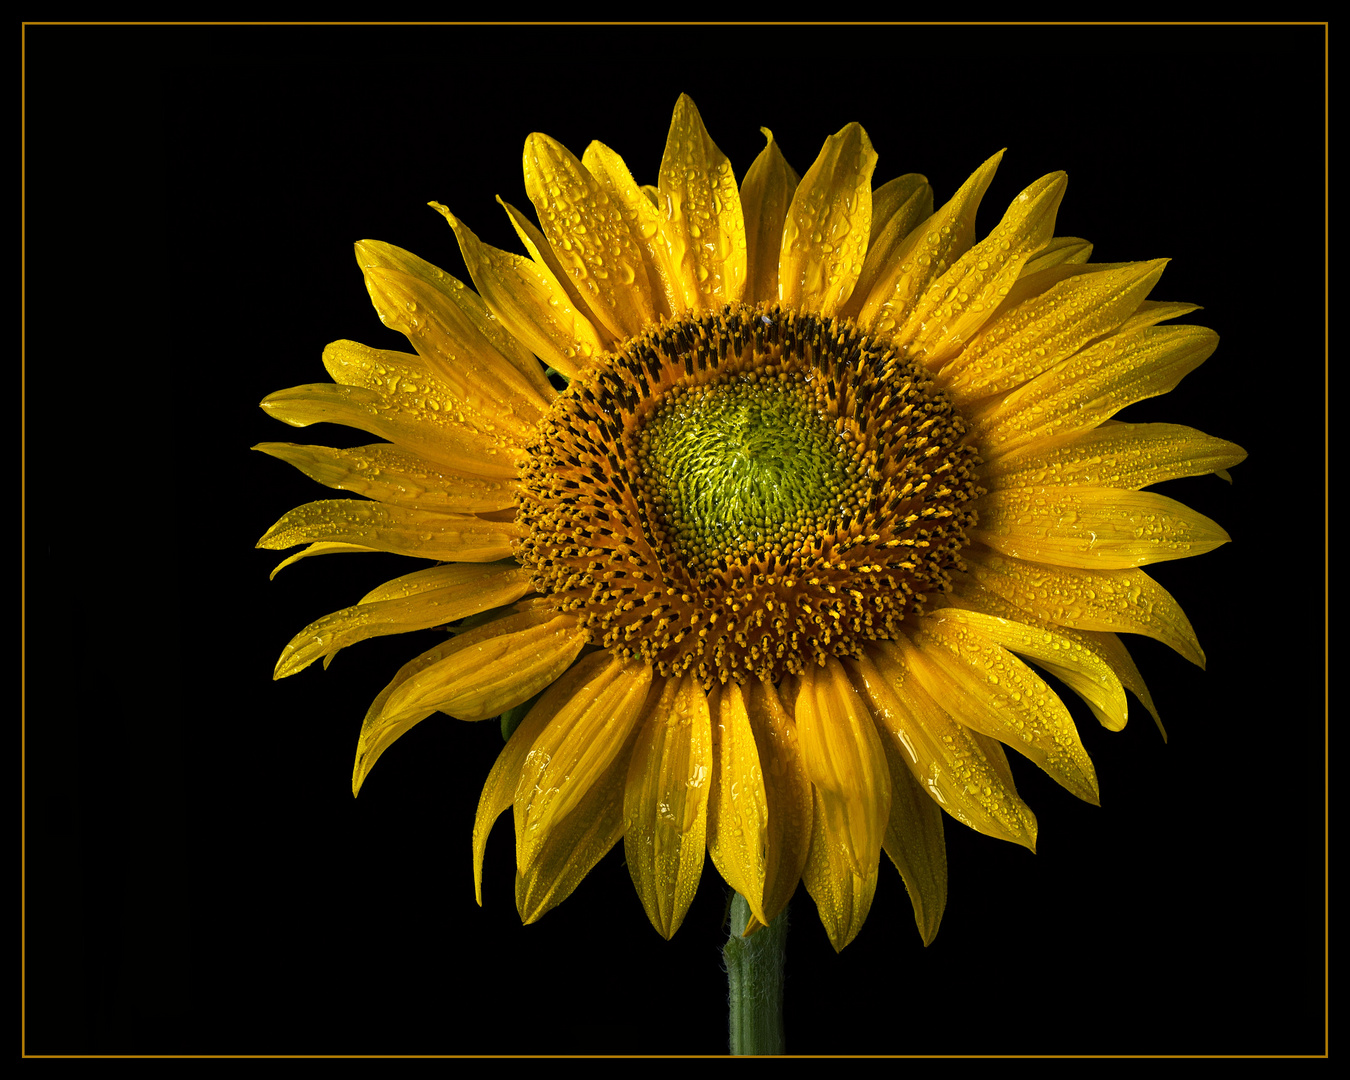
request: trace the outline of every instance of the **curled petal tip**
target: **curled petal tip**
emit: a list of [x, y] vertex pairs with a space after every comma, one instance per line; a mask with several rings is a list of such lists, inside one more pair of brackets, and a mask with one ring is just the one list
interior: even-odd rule
[[359, 797], [359, 793], [369, 770], [363, 766], [365, 755], [362, 749], [358, 747], [358, 750], [355, 761], [352, 782], [352, 793], [354, 798]]

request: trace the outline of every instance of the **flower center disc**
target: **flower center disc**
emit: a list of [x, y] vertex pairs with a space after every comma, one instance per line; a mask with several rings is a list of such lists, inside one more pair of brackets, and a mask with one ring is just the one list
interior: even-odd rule
[[669, 536], [691, 572], [701, 572], [718, 559], [800, 547], [810, 534], [839, 523], [847, 506], [859, 496], [861, 485], [851, 448], [824, 412], [823, 391], [799, 371], [764, 380], [754, 372], [720, 376], [716, 381], [690, 387], [676, 385], [648, 418], [641, 435], [640, 452], [651, 477], [645, 485]]
[[928, 593], [946, 588], [974, 518], [976, 451], [965, 440], [964, 423], [921, 366], [867, 338], [846, 321], [740, 306], [662, 326], [626, 343], [558, 397], [524, 472], [517, 514], [526, 531], [516, 556], [532, 570], [536, 590], [579, 617], [598, 645], [650, 661], [662, 676], [693, 671], [705, 686], [751, 677], [777, 679], [831, 656], [860, 656], [866, 641], [894, 637], [906, 616], [920, 614]]

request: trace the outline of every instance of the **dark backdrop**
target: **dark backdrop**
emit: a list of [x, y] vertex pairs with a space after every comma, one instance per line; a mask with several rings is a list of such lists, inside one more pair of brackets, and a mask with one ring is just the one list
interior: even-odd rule
[[1149, 639], [1130, 643], [1171, 734], [1166, 745], [1136, 701], [1126, 731], [1108, 734], [1071, 701], [1101, 780], [1102, 808], [1081, 805], [1021, 759], [1013, 769], [1041, 824], [1038, 855], [947, 825], [951, 897], [936, 943], [922, 947], [899, 876], [886, 861], [866, 929], [836, 957], [802, 888], [793, 904], [787, 971], [788, 1049], [804, 1053], [1311, 1053], [1324, 1046], [1324, 31], [1317, 27], [37, 27], [25, 31], [25, 343], [23, 436], [26, 612], [24, 731], [26, 1048], [28, 1052], [359, 1053], [720, 1053], [725, 1047], [721, 933], [725, 891], [710, 862], [684, 928], [667, 944], [650, 928], [616, 849], [560, 908], [523, 929], [514, 911], [509, 816], [487, 851], [484, 907], [473, 903], [469, 832], [480, 787], [501, 743], [495, 725], [429, 719], [382, 759], [357, 802], [348, 789], [355, 739], [367, 703], [427, 636], [370, 641], [278, 684], [270, 670], [290, 635], [411, 565], [384, 554], [307, 560], [267, 580], [280, 555], [252, 547], [277, 516], [327, 491], [250, 445], [364, 435], [293, 432], [255, 408], [268, 391], [325, 378], [319, 353], [338, 337], [399, 347], [369, 305], [350, 246], [358, 238], [386, 239], [466, 278], [451, 231], [426, 202], [444, 201], [489, 243], [519, 249], [494, 194], [525, 207], [519, 151], [530, 130], [547, 131], [579, 154], [593, 137], [619, 149], [639, 179], [653, 179], [676, 95], [687, 90], [741, 176], [771, 129], [799, 173], [829, 134], [858, 119], [880, 153], [877, 180], [924, 171], [942, 202], [993, 151], [1010, 148], [980, 215], [984, 230], [1034, 177], [1062, 167], [1071, 177], [1057, 232], [1093, 239], [1100, 262], [1172, 257], [1155, 297], [1199, 302], [1223, 343], [1172, 395], [1140, 404], [1122, 418], [1186, 422], [1249, 448], [1232, 486], [1209, 476], [1162, 489], [1223, 523], [1234, 542], [1200, 559], [1161, 564], [1155, 575], [1186, 607], [1210, 661], [1204, 673]]

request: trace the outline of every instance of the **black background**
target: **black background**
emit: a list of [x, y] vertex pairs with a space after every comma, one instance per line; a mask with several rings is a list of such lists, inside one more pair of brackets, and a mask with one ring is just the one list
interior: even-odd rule
[[1041, 826], [1036, 856], [947, 823], [951, 897], [935, 944], [922, 947], [900, 878], [885, 860], [868, 924], [836, 957], [802, 888], [793, 903], [787, 972], [788, 1050], [800, 1053], [1320, 1053], [1324, 1047], [1325, 639], [1325, 31], [1319, 27], [37, 27], [25, 30], [25, 1051], [32, 1053], [721, 1053], [725, 1048], [721, 883], [710, 861], [685, 925], [668, 944], [648, 925], [618, 848], [540, 924], [521, 928], [514, 910], [509, 814], [488, 846], [483, 908], [473, 902], [469, 834], [480, 787], [501, 744], [496, 726], [433, 718], [404, 737], [353, 801], [348, 781], [366, 703], [434, 634], [369, 641], [279, 684], [269, 679], [277, 654], [296, 630], [415, 565], [385, 554], [309, 559], [267, 581], [280, 556], [252, 546], [281, 513], [328, 492], [249, 446], [264, 440], [369, 441], [354, 431], [293, 432], [255, 408], [268, 391], [325, 378], [319, 353], [338, 337], [400, 348], [370, 308], [350, 244], [366, 236], [404, 246], [467, 280], [451, 231], [426, 202], [443, 201], [489, 243], [519, 249], [494, 194], [525, 207], [519, 152], [530, 130], [547, 131], [579, 154], [593, 137], [618, 149], [639, 179], [654, 179], [676, 95], [688, 91], [740, 177], [772, 129], [790, 163], [804, 173], [827, 134], [860, 120], [880, 155], [875, 182], [924, 171], [942, 203], [991, 152], [1010, 148], [979, 217], [983, 231], [1034, 177], [1062, 167], [1071, 178], [1056, 232], [1093, 239], [1097, 261], [1173, 258], [1154, 297], [1198, 302], [1223, 343], [1173, 394], [1136, 405], [1121, 418], [1186, 422], [1249, 448], [1232, 486], [1208, 476], [1161, 488], [1224, 524], [1234, 542], [1203, 558], [1157, 565], [1155, 576], [1185, 605], [1210, 661], [1204, 673], [1149, 639], [1129, 641], [1170, 732], [1167, 745], [1133, 698], [1128, 729], [1112, 735], [1070, 700], [1100, 777], [1102, 808], [1082, 805], [1022, 760], [1013, 767]]

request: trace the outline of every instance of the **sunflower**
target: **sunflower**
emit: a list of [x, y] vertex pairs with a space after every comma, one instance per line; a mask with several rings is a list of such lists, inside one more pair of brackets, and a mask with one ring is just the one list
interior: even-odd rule
[[403, 666], [368, 709], [359, 738], [352, 790], [396, 739], [429, 715], [519, 720], [484, 784], [472, 837], [478, 902], [488, 831], [506, 809], [514, 811], [517, 909], [528, 923], [563, 901], [618, 840], [650, 922], [667, 938], [681, 925], [709, 854], [720, 875], [748, 901], [752, 930], [773, 920], [803, 880], [836, 950], [857, 936], [873, 899], [883, 849], [904, 878], [924, 942], [933, 940], [946, 900], [943, 812], [975, 830], [1034, 850], [1038, 823], [1016, 790], [1004, 747], [1024, 755], [1076, 796], [1096, 804], [1099, 785], [1068, 710], [1028, 661], [1058, 678], [1112, 731], [1126, 724], [1126, 689], [1158, 715], [1118, 633], [1146, 634], [1200, 665], [1205, 660], [1185, 614], [1141, 566], [1202, 553], [1229, 539], [1216, 523], [1144, 487], [1172, 478], [1222, 471], [1246, 456], [1239, 447], [1183, 426], [1112, 421], [1125, 405], [1169, 390], [1216, 347], [1212, 330], [1167, 324], [1196, 306], [1147, 299], [1166, 262], [1089, 263], [1090, 244], [1053, 233], [1066, 176], [1052, 173], [1022, 190], [988, 237], [976, 239], [973, 218], [1002, 155], [989, 158], [939, 210], [924, 176], [909, 173], [873, 189], [874, 149], [856, 122], [830, 138], [803, 177], [788, 165], [772, 136], [739, 184], [688, 96], [678, 100], [655, 186], [640, 186], [616, 152], [595, 141], [580, 158], [541, 133], [525, 141], [524, 180], [539, 223], [503, 202], [527, 256], [489, 247], [442, 205], [477, 292], [405, 250], [368, 240], [355, 246], [378, 315], [410, 340], [411, 354], [337, 341], [322, 356], [332, 381], [272, 393], [261, 406], [291, 426], [340, 422], [386, 440], [353, 449], [266, 442], [257, 448], [360, 498], [313, 501], [283, 516], [258, 546], [314, 554], [379, 550], [432, 561], [300, 631], [280, 656], [278, 679], [367, 637], [457, 624], [453, 635]]

